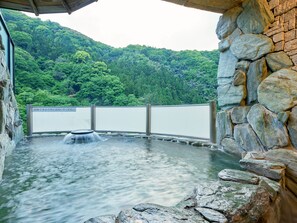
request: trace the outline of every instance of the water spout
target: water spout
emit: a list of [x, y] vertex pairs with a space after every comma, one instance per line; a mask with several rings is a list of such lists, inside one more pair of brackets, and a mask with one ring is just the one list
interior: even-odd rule
[[102, 141], [100, 136], [95, 132], [92, 130], [75, 130], [68, 134], [64, 137], [63, 142], [67, 144], [82, 144], [89, 143], [93, 142]]

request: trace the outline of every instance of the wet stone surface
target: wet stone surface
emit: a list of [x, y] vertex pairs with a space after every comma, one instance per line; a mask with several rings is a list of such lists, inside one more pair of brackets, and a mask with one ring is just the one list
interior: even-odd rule
[[284, 176], [286, 167], [283, 163], [267, 161], [267, 160], [244, 159], [243, 159], [240, 161], [241, 166], [247, 170], [274, 180], [280, 180]]
[[194, 223], [206, 223], [210, 222], [225, 223], [243, 223], [241, 222], [250, 223], [258, 222], [262, 218], [264, 213], [270, 208], [270, 201], [276, 198], [277, 193], [271, 185], [270, 187], [271, 182], [261, 179], [258, 185], [237, 183], [236, 182], [222, 181], [209, 181], [198, 184], [192, 193], [184, 199], [177, 205], [172, 207], [168, 207], [152, 204], [140, 204], [130, 209], [122, 211], [119, 214], [116, 218], [115, 223], [134, 223], [138, 222], [155, 223], [179, 223], [183, 222]]
[[116, 219], [116, 216], [112, 215], [107, 215], [109, 216], [103, 216], [92, 218], [84, 222], [85, 223], [114, 223]]
[[220, 179], [227, 181], [231, 181], [243, 183], [248, 184], [255, 184], [255, 185], [259, 183], [259, 177], [256, 175], [255, 174], [244, 171], [229, 169], [225, 169], [221, 171], [220, 171], [218, 175]]
[[212, 209], [204, 208], [195, 208], [195, 210], [199, 212], [205, 219], [211, 222], [223, 223], [227, 223], [228, 221], [226, 217], [222, 214], [219, 212]]
[[118, 214], [116, 221], [118, 223], [147, 222], [166, 223], [164, 222], [177, 223], [182, 223], [186, 222], [191, 223], [209, 223], [204, 218], [193, 211], [189, 210], [172, 207], [166, 207], [153, 204], [141, 204], [136, 206], [132, 209], [123, 211]]

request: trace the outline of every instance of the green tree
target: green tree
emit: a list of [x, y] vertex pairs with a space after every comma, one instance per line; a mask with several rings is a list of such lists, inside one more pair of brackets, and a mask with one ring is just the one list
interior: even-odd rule
[[12, 37], [17, 44], [17, 46], [18, 46], [26, 50], [30, 50], [32, 47], [32, 36], [30, 34], [20, 31], [14, 31], [12, 35]]
[[74, 54], [74, 58], [75, 62], [80, 63], [86, 63], [89, 59], [90, 61], [91, 57], [89, 53], [84, 51], [78, 51]]
[[82, 99], [84, 98], [88, 98], [90, 102], [90, 103], [98, 105], [113, 105], [113, 104], [117, 97], [124, 93], [124, 86], [118, 77], [110, 75], [106, 75], [104, 76], [100, 76], [94, 77], [88, 82], [82, 84], [81, 89], [78, 93], [78, 98]]

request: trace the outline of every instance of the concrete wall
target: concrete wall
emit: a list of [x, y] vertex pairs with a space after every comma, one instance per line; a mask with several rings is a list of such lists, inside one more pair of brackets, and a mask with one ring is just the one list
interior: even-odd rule
[[9, 78], [9, 72], [6, 65], [5, 60], [4, 52], [0, 49], [0, 180], [2, 177], [3, 171], [5, 158], [22, 138], [23, 137], [22, 122], [20, 119], [18, 110], [17, 105], [13, 91], [11, 82]]
[[216, 31], [220, 40], [219, 47], [221, 53], [218, 74], [218, 102], [222, 111], [217, 114], [217, 142], [230, 152], [240, 154], [250, 151], [265, 151], [278, 148], [297, 149], [297, 44], [297, 4], [296, 0], [246, 0], [239, 6], [226, 11], [220, 18]]

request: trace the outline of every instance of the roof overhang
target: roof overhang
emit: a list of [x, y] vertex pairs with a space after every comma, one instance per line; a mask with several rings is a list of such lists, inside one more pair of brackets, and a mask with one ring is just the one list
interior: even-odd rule
[[[50, 13], [68, 13], [70, 14], [75, 11], [87, 5], [98, 0], [0, 0], [0, 8], [5, 8], [35, 13], [36, 15]], [[244, 0], [162, 0], [169, 2], [193, 8], [220, 13], [222, 13], [229, 9], [234, 7], [240, 4]]]
[[66, 13], [70, 14], [75, 11], [89, 4], [98, 1], [96, 0], [0, 0], [0, 8], [4, 8], [22, 11], [35, 13], [35, 15], [50, 13]]
[[208, 11], [219, 13], [224, 13], [225, 11], [241, 4], [243, 0], [162, 0], [169, 2], [181, 5], [188, 7], [195, 8], [203, 10]]

